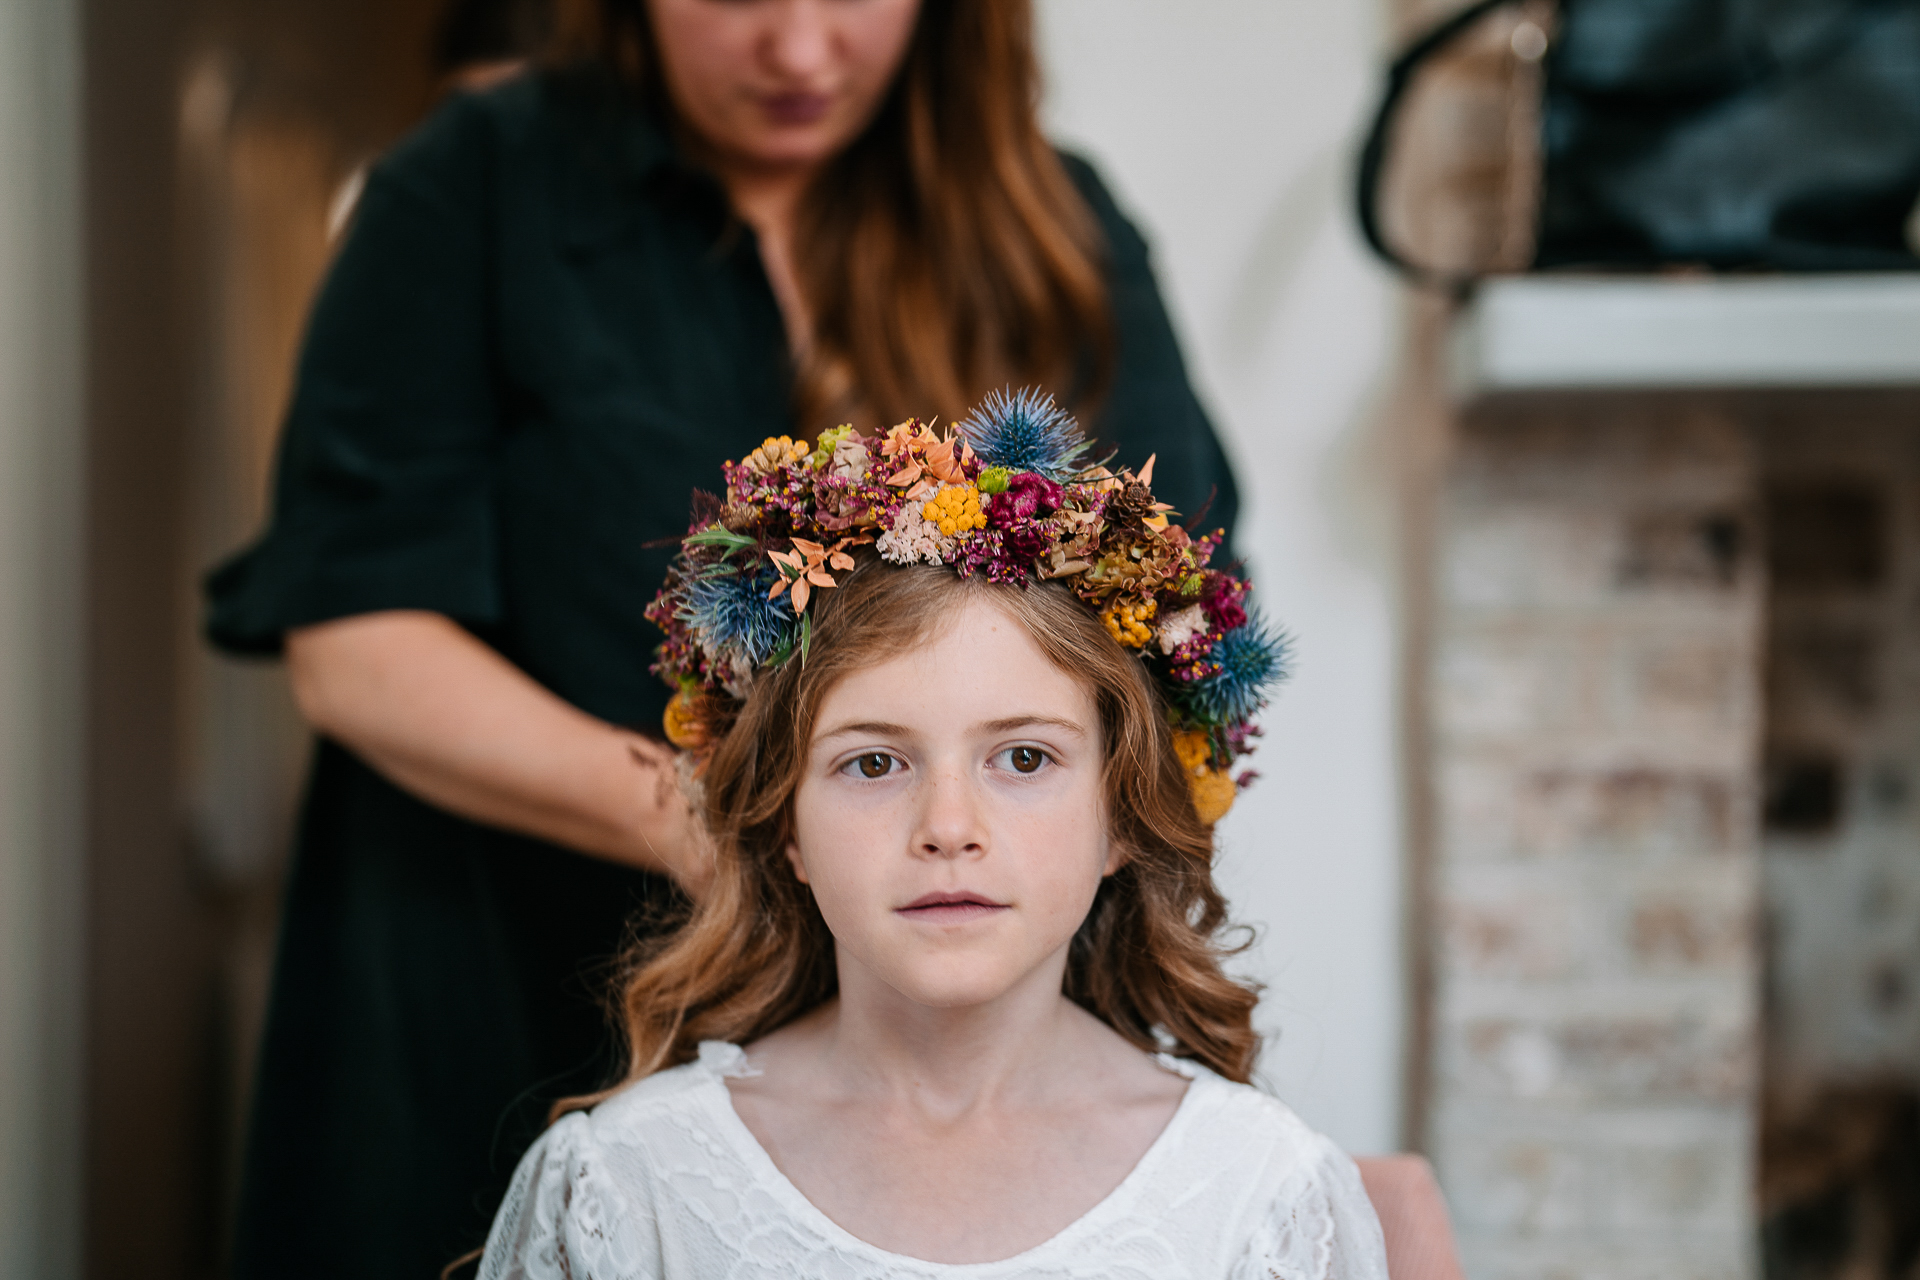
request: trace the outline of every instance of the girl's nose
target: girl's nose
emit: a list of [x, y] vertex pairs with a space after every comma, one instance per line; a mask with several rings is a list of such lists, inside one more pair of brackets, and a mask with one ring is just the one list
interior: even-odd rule
[[922, 857], [955, 858], [976, 856], [985, 852], [987, 837], [974, 781], [963, 768], [957, 767], [930, 770], [923, 785], [923, 804], [914, 845]]

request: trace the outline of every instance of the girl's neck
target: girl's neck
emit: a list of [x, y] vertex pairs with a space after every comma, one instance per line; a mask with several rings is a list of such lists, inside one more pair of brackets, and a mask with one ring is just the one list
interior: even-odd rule
[[820, 1013], [820, 1061], [850, 1089], [882, 1099], [913, 1100], [917, 1107], [953, 1114], [1000, 1102], [1024, 1101], [1077, 1071], [1104, 1029], [1060, 994], [1059, 976], [1022, 986], [989, 1003], [957, 1009], [928, 1007], [905, 999], [883, 982], [841, 964], [841, 996]]
[[1051, 1239], [1114, 1191], [1171, 1122], [1187, 1085], [1061, 994], [1062, 961], [998, 998], [963, 1009], [930, 1007], [907, 1000], [872, 974], [854, 971], [842, 956], [840, 998], [748, 1047], [758, 1073], [725, 1081], [735, 1113], [783, 1175], [828, 1218], [881, 1249], [939, 1262], [974, 1263], [1006, 1258]]

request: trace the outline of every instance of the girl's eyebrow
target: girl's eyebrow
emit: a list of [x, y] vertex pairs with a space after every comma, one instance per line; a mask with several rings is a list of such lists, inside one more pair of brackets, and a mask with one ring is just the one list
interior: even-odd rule
[[854, 734], [881, 737], [907, 737], [911, 732], [907, 727], [887, 722], [867, 721], [845, 723], [816, 735], [816, 741]]
[[[1032, 727], [1049, 727], [1065, 731], [1079, 737], [1086, 737], [1086, 728], [1071, 720], [1046, 716], [1028, 715], [1004, 718], [986, 722], [978, 726], [979, 731], [996, 734]], [[859, 721], [842, 724], [817, 734], [815, 741], [823, 741], [843, 736], [855, 735], [888, 738], [911, 737], [912, 731], [908, 727], [890, 722], [870, 721]]]
[[1080, 737], [1086, 737], [1086, 728], [1073, 721], [1054, 717], [1030, 715], [1011, 717], [987, 722], [979, 727], [987, 733], [1002, 733], [1024, 728], [1039, 726], [1059, 729]]

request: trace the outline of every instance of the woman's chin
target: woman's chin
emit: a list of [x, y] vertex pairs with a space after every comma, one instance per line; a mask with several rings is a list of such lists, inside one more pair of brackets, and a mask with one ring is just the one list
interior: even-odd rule
[[746, 130], [727, 140], [724, 150], [740, 167], [770, 173], [784, 172], [803, 173], [816, 169], [838, 154], [847, 140], [838, 131], [815, 127], [780, 127], [768, 126]]

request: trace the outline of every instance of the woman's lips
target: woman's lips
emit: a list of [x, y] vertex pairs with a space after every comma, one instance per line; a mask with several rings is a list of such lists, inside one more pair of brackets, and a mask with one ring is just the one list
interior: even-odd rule
[[816, 123], [828, 113], [832, 104], [831, 95], [803, 92], [760, 95], [759, 102], [761, 109], [771, 123], [783, 126], [802, 126]]
[[984, 896], [967, 892], [927, 894], [897, 910], [898, 914], [910, 919], [936, 923], [961, 923], [1009, 909], [1007, 904], [996, 902]]

